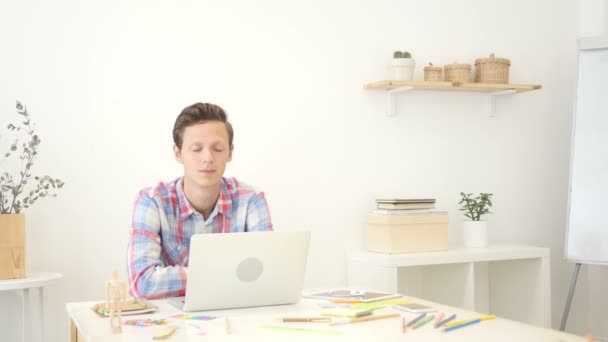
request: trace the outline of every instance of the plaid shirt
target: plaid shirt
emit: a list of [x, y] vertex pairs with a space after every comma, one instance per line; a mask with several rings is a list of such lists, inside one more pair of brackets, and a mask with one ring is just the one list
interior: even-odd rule
[[191, 206], [185, 196], [183, 188], [183, 177], [170, 182], [161, 182], [156, 187], [143, 189], [139, 194], [135, 202], [127, 254], [128, 262], [129, 292], [133, 297], [150, 299], [185, 295], [190, 239], [194, 234], [209, 233], [224, 233], [273, 230], [269, 210], [263, 192], [256, 192], [252, 187], [233, 178], [223, 178], [218, 201], [207, 220]]

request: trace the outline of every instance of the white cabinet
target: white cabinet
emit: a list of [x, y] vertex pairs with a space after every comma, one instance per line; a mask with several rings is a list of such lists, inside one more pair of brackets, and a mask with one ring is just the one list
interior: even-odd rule
[[550, 256], [548, 248], [525, 246], [491, 246], [484, 248], [464, 248], [438, 252], [395, 254], [385, 254], [369, 252], [350, 252], [347, 258], [347, 281], [350, 288], [369, 288], [407, 295], [483, 313], [491, 314], [544, 327], [551, 328]]

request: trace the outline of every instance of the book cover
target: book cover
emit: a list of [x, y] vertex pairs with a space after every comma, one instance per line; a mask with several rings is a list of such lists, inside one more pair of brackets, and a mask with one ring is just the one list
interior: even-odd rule
[[333, 291], [329, 291], [317, 293], [304, 294], [304, 298], [312, 298], [332, 300], [346, 299], [350, 299], [357, 300], [363, 303], [373, 302], [393, 298], [397, 298], [402, 296], [399, 294], [395, 294], [376, 292], [359, 291], [343, 290], [335, 290]]
[[377, 203], [377, 208], [380, 209], [391, 209], [395, 210], [402, 209], [431, 209], [435, 208], [435, 207], [434, 203], [392, 203], [381, 202]]

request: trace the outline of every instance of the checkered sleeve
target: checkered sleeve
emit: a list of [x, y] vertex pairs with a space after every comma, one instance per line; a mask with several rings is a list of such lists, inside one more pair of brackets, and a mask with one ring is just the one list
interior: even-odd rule
[[183, 295], [185, 291], [187, 273], [186, 268], [179, 265], [173, 266], [165, 266], [161, 258], [162, 249], [160, 236], [161, 224], [161, 209], [158, 205], [146, 192], [142, 190], [135, 202], [127, 252], [127, 267], [129, 282], [129, 293], [134, 297], [151, 299]]
[[246, 223], [247, 231], [251, 232], [256, 231], [272, 231], [273, 229], [269, 210], [268, 205], [263, 192], [259, 192], [252, 196], [248, 204], [247, 208]]

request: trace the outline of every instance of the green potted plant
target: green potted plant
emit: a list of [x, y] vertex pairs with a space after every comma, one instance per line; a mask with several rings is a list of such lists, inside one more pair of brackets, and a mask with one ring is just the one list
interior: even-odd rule
[[[64, 183], [59, 179], [48, 176], [33, 176], [31, 171], [39, 151], [41, 140], [35, 132], [35, 128], [26, 107], [17, 101], [16, 106], [16, 111], [19, 116], [19, 120], [6, 126], [7, 133], [1, 140], [9, 139], [9, 146], [7, 150], [1, 157], [2, 170], [0, 174], [0, 279], [22, 278], [26, 276], [25, 265], [25, 218], [21, 211], [31, 206], [40, 199], [46, 197], [56, 197], [55, 190], [63, 187]], [[18, 160], [15, 166], [8, 164], [14, 160]]]
[[398, 80], [412, 80], [415, 66], [415, 61], [412, 57], [410, 53], [406, 51], [394, 51], [393, 56], [391, 78]]
[[459, 210], [464, 212], [464, 214], [469, 220], [464, 220], [463, 234], [465, 247], [484, 247], [488, 245], [488, 232], [487, 221], [482, 219], [483, 215], [491, 214], [490, 209], [492, 206], [492, 199], [493, 194], [489, 193], [481, 193], [477, 196], [473, 197], [473, 194], [461, 192], [461, 199], [459, 203], [461, 207]]

